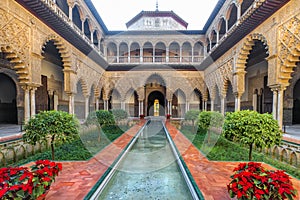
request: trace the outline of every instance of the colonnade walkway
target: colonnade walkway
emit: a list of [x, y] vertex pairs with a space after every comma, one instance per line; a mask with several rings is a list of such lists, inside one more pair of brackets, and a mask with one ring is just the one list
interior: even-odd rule
[[[83, 199], [103, 175], [108, 168], [118, 156], [130, 141], [132, 138], [143, 125], [145, 121], [141, 121], [140, 123], [134, 126], [91, 159], [87, 161], [75, 162], [62, 162], [63, 166], [62, 172], [57, 176], [56, 180], [52, 185], [50, 190], [46, 197], [46, 200], [54, 200], [58, 199], [63, 200], [73, 200]], [[233, 169], [237, 166], [239, 162], [225, 162], [209, 161], [184, 135], [168, 122], [166, 122], [166, 126], [173, 140], [176, 145], [201, 192], [206, 200], [229, 200], [230, 198], [227, 191], [227, 185], [230, 181], [230, 177], [233, 173]], [[293, 184], [300, 194], [300, 180], [293, 178], [292, 179]], [[269, 165], [263, 164], [266, 168], [273, 169]]]

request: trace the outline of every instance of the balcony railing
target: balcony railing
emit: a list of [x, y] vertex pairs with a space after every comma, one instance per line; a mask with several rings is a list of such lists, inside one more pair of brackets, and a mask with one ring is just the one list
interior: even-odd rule
[[[142, 63], [186, 63], [184, 64], [191, 63], [199, 63], [203, 61], [204, 57], [205, 56], [184, 56], [180, 58], [179, 56], [170, 56], [172, 57], [158, 56], [153, 57], [151, 56], [146, 56], [142, 57]], [[141, 59], [140, 56], [130, 56], [130, 58], [129, 58], [126, 56], [107, 56], [107, 60], [109, 64], [116, 63], [128, 64], [131, 63], [141, 63]]]

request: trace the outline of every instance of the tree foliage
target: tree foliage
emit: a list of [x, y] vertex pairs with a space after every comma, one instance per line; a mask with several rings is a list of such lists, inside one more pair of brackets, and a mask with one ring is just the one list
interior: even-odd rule
[[79, 128], [79, 123], [77, 119], [72, 115], [66, 112], [62, 111], [57, 111], [51, 110], [53, 111], [43, 111], [36, 115], [28, 121], [25, 125], [24, 130], [25, 128], [25, 133], [23, 136], [23, 140], [28, 143], [35, 145], [37, 142], [46, 143], [50, 139], [51, 142], [52, 158], [54, 161], [54, 145], [60, 144], [71, 141], [78, 138]]
[[199, 113], [198, 126], [206, 131], [211, 128], [218, 128], [222, 127], [224, 120], [224, 118], [222, 114], [218, 112], [214, 111], [203, 111]]
[[121, 109], [113, 109], [109, 111], [113, 114], [115, 120], [116, 120], [117, 123], [121, 123], [119, 122], [128, 118], [128, 114], [125, 110]]
[[226, 138], [232, 141], [236, 141], [249, 146], [249, 160], [253, 159], [252, 158], [252, 151], [253, 145], [259, 148], [265, 147], [269, 147], [276, 144], [279, 144], [281, 140], [282, 134], [277, 121], [272, 118], [274, 117], [270, 114], [264, 113], [266, 114], [261, 114], [255, 111], [244, 110], [242, 111], [232, 112], [226, 114], [225, 120], [223, 128], [223, 133]]
[[195, 120], [196, 122], [200, 113], [200, 110], [190, 110], [186, 112], [185, 116], [185, 120], [192, 121], [193, 126], [194, 126]]
[[115, 121], [114, 116], [110, 111], [104, 110], [97, 110], [96, 113], [97, 120], [99, 125], [100, 125], [100, 127], [107, 125], [111, 125], [115, 124]]
[[85, 125], [89, 126], [93, 125], [97, 126], [98, 130], [98, 142], [100, 142], [101, 136], [101, 128], [104, 126], [111, 125], [115, 124], [115, 120], [113, 114], [110, 112], [106, 110], [96, 110], [98, 111], [90, 112], [85, 123]]

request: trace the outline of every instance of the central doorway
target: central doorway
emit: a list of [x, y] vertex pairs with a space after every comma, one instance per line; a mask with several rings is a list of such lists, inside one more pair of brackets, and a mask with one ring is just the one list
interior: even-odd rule
[[161, 92], [157, 91], [154, 91], [150, 93], [148, 97], [147, 114], [149, 116], [164, 116], [165, 114], [165, 98], [163, 94]]

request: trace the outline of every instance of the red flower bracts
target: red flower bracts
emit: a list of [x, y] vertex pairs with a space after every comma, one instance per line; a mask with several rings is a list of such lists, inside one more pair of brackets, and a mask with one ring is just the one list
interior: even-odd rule
[[51, 183], [54, 182], [55, 178], [62, 169], [61, 163], [57, 163], [46, 160], [39, 160], [32, 166], [28, 169], [27, 167], [16, 167], [0, 168], [0, 199], [8, 200], [29, 199], [35, 199], [46, 192], [50, 187]]
[[261, 165], [261, 163], [250, 162], [248, 163], [240, 163], [238, 167], [234, 169], [235, 173], [231, 176], [232, 180], [227, 186], [229, 194], [232, 198], [236, 196], [238, 200], [259, 200], [289, 199], [293, 199], [296, 195], [296, 191], [293, 187], [289, 176], [283, 171], [279, 170], [275, 171], [271, 171], [264, 169]]

